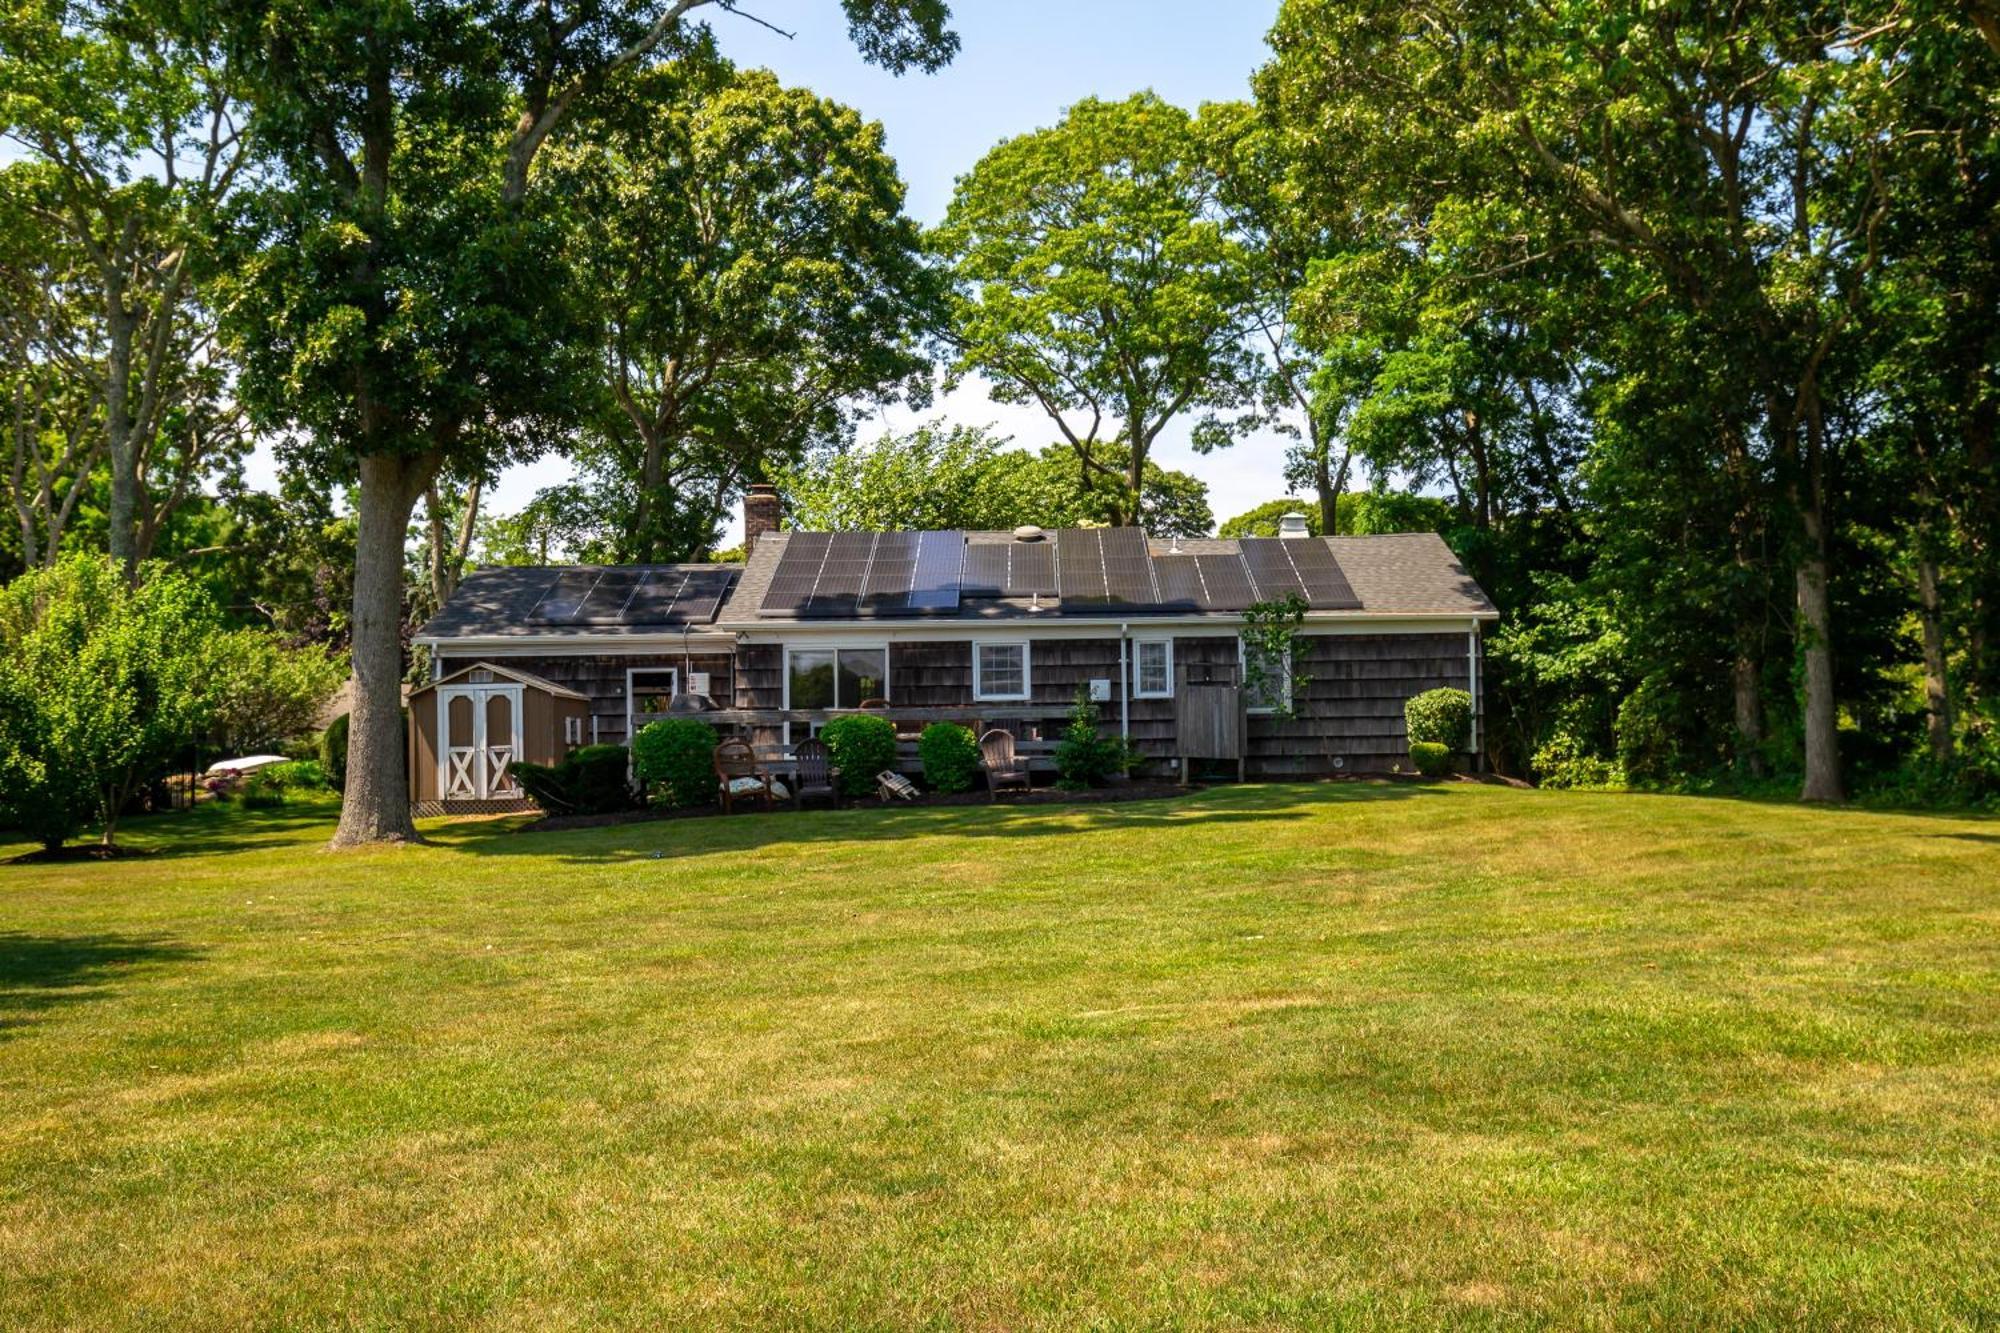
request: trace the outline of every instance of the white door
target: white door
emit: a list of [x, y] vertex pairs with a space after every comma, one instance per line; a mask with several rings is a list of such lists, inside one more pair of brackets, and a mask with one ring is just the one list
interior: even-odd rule
[[512, 766], [522, 749], [522, 687], [518, 685], [465, 685], [441, 687], [438, 692], [438, 726], [440, 761], [439, 790], [446, 800], [481, 800], [514, 797], [521, 792], [512, 775]]

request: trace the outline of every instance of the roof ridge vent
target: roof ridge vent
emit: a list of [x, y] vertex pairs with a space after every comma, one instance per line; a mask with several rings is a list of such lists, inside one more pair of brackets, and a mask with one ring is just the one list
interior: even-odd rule
[[1290, 511], [1279, 517], [1278, 536], [1283, 539], [1302, 539], [1310, 536], [1308, 521], [1305, 515], [1297, 511]]
[[1020, 542], [1039, 542], [1045, 539], [1046, 533], [1042, 527], [1031, 524], [1025, 524], [1016, 527], [1013, 531], [1013, 540]]

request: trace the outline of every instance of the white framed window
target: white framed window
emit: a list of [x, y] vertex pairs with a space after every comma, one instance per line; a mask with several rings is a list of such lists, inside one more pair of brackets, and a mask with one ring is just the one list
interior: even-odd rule
[[[1269, 714], [1275, 712], [1281, 701], [1288, 709], [1292, 703], [1293, 668], [1291, 654], [1286, 652], [1279, 663], [1266, 667], [1266, 690], [1249, 694], [1246, 700], [1246, 712], [1253, 714]], [[1239, 636], [1238, 643], [1239, 666], [1243, 669], [1246, 690], [1249, 689], [1247, 644]]]
[[566, 716], [564, 720], [564, 739], [566, 744], [573, 746], [581, 746], [583, 739], [583, 718], [576, 716]]
[[874, 645], [815, 648], [785, 646], [784, 708], [788, 710], [857, 710], [865, 701], [889, 698], [887, 643]]
[[1031, 694], [1031, 670], [1029, 645], [1024, 641], [1009, 642], [976, 642], [973, 646], [973, 697], [978, 702], [1028, 701]]
[[1157, 699], [1172, 697], [1174, 684], [1172, 642], [1169, 638], [1136, 639], [1132, 645], [1132, 694], [1137, 699]]

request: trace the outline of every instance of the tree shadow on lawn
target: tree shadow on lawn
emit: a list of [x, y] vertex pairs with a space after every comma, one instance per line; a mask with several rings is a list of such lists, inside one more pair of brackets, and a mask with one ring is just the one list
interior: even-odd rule
[[1120, 830], [1299, 820], [1311, 815], [1303, 806], [1370, 804], [1439, 794], [1437, 788], [1414, 782], [1253, 784], [1205, 789], [1180, 796], [1109, 803], [1010, 805], [1006, 803], [925, 807], [858, 805], [836, 810], [750, 812], [695, 819], [666, 819], [560, 831], [529, 831], [518, 825], [467, 822], [428, 829], [425, 835], [437, 845], [477, 855], [539, 857], [571, 863], [595, 864], [708, 855], [823, 842], [873, 842], [915, 837], [1015, 838], [1074, 835]]
[[202, 957], [201, 951], [165, 938], [111, 935], [47, 936], [0, 932], [0, 1040], [32, 1021], [32, 1017], [63, 1004], [100, 996], [108, 989], [103, 983], [130, 975], [134, 969], [149, 965], [190, 961]]

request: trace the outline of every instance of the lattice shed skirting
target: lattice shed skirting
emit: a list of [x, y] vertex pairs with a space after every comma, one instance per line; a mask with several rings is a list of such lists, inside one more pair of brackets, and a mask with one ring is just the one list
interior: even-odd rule
[[420, 801], [412, 804], [412, 817], [427, 818], [454, 815], [477, 815], [531, 813], [538, 809], [532, 802], [522, 797], [513, 799]]

